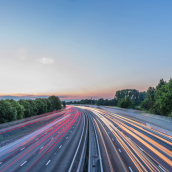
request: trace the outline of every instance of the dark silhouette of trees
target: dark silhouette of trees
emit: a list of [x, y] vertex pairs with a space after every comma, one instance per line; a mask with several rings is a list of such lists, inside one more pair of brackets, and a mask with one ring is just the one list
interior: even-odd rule
[[60, 99], [56, 96], [50, 96], [49, 98], [45, 99], [37, 98], [39, 99], [31, 100], [25, 100], [21, 99], [18, 101], [16, 101], [12, 99], [0, 100], [0, 123], [2, 123], [16, 120], [41, 114], [49, 112], [52, 112], [54, 108], [55, 109], [58, 110], [62, 108]]

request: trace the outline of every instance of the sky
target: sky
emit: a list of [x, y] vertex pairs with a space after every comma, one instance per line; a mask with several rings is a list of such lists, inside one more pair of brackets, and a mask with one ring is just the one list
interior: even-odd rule
[[161, 78], [168, 81], [172, 76], [172, 1], [168, 0], [164, 1], [160, 0], [146, 0], [142, 1], [134, 0], [130, 1], [126, 0], [109, 0], [105, 1], [99, 0], [31, 0], [27, 1], [19, 0], [0, 0], [0, 99], [4, 96], [34, 97], [55, 95], [65, 100], [89, 98], [114, 98], [116, 90], [125, 89], [136, 89], [140, 91], [146, 91], [149, 86], [156, 86]]

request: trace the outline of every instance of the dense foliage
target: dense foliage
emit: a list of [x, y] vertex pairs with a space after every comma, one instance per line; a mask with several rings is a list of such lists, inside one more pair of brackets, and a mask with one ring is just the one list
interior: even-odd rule
[[117, 106], [123, 108], [134, 108], [135, 104], [135, 101], [130, 99], [129, 96], [127, 97], [122, 99], [118, 101], [118, 102]]
[[[139, 105], [145, 98], [146, 94], [146, 92], [139, 92], [138, 90], [134, 89], [123, 89], [125, 90], [116, 91], [115, 97], [116, 97], [118, 101], [123, 99], [123, 101], [126, 100], [128, 101], [129, 99], [133, 101], [134, 101], [135, 105]], [[126, 99], [128, 96], [129, 98], [128, 100]]]
[[172, 116], [172, 79], [170, 79], [168, 83], [161, 79], [159, 83], [156, 87], [157, 88], [151, 87], [148, 88], [145, 100], [141, 103], [141, 108], [148, 111], [152, 113], [159, 114], [159, 115]]
[[71, 101], [66, 103], [69, 104], [91, 104], [89, 105], [93, 104], [93, 105], [98, 101], [96, 100], [92, 99], [94, 100], [90, 99], [82, 99], [84, 100], [76, 101]]
[[110, 100], [101, 98], [97, 100], [99, 101], [96, 102], [96, 105], [100, 105], [111, 106], [116, 106], [117, 104], [117, 99], [115, 98]]
[[110, 100], [101, 98], [97, 100], [87, 99], [79, 101], [69, 102], [66, 104], [83, 104], [111, 106], [117, 106], [123, 108], [132, 108], [136, 109], [145, 110], [151, 113], [168, 116], [172, 116], [172, 79], [169, 80], [169, 82], [166, 82], [162, 79], [161, 78], [156, 88], [152, 87], [148, 88], [147, 92], [139, 92], [138, 90], [134, 89], [127, 89], [116, 91], [115, 98]]
[[62, 101], [63, 108], [67, 107], [66, 106], [66, 102], [64, 101]]
[[12, 99], [0, 100], [0, 123], [2, 123], [16, 120], [41, 114], [53, 111], [53, 109], [54, 109], [58, 110], [62, 108], [61, 106], [61, 102], [59, 98], [55, 96], [50, 96], [49, 98], [45, 99], [38, 98], [34, 100], [25, 100], [21, 99], [18, 101], [16, 101]]

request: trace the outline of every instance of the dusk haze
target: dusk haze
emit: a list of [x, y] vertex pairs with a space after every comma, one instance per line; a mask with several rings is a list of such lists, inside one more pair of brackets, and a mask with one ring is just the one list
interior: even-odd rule
[[17, 1], [7, 0], [0, 2], [0, 18], [1, 22], [0, 33], [0, 82], [0, 96], [26, 96], [30, 97], [39, 96], [47, 96], [56, 95], [65, 100], [72, 99], [95, 98], [106, 98], [110, 99], [114, 98], [116, 90], [125, 89], [136, 89], [140, 91], [147, 91], [148, 86], [155, 86], [162, 77], [166, 82], [170, 79], [172, 71], [172, 53], [171, 49], [172, 41], [172, 1], [125, 1], [90, 1], [67, 0], [63, 1], [43, 1], [39, 0], [35, 1]]

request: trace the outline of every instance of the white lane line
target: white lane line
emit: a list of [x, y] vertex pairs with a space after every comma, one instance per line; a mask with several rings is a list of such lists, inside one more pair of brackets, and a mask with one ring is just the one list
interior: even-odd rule
[[51, 160], [50, 160], [45, 164], [48, 165], [49, 164]]
[[139, 147], [142, 152], [143, 150], [143, 149]]
[[45, 146], [43, 146], [39, 149], [41, 149]]
[[112, 140], [114, 141], [113, 137]]
[[52, 126], [60, 122], [68, 117], [70, 115], [67, 115], [63, 117], [58, 120], [48, 124], [44, 127], [37, 130], [23, 137], [22, 138], [15, 141], [5, 146], [1, 147], [0, 152], [1, 157], [2, 155], [6, 154], [7, 151], [10, 151], [17, 147], [18, 147], [19, 143], [21, 146], [21, 144], [25, 144], [24, 143], [32, 138], [33, 138], [37, 137], [40, 133], [41, 131], [41, 133]]
[[158, 165], [160, 169], [164, 172], [166, 172], [166, 170], [165, 170], [159, 165]]
[[0, 162], [1, 165], [3, 163], [1, 162]]
[[51, 140], [53, 139], [52, 137]]
[[26, 148], [24, 147], [21, 149], [21, 151]]
[[[78, 152], [78, 150], [80, 146], [83, 135], [85, 127], [85, 114], [84, 116], [84, 126], [83, 127], [81, 136], [76, 150], [72, 161], [69, 168], [68, 172], [71, 172], [72, 166], [73, 168], [74, 161]], [[77, 171], [78, 171], [78, 170], [77, 169]]]
[[133, 172], [133, 171], [130, 166], [129, 169], [131, 172]]
[[73, 128], [74, 128], [74, 127], [73, 126]]
[[110, 134], [109, 131], [108, 134]]
[[119, 152], [121, 152], [120, 148], [119, 150], [118, 148]]
[[26, 161], [19, 166], [22, 166], [28, 161]]
[[60, 149], [62, 146], [62, 145], [58, 148]]
[[68, 137], [65, 138], [68, 139]]

